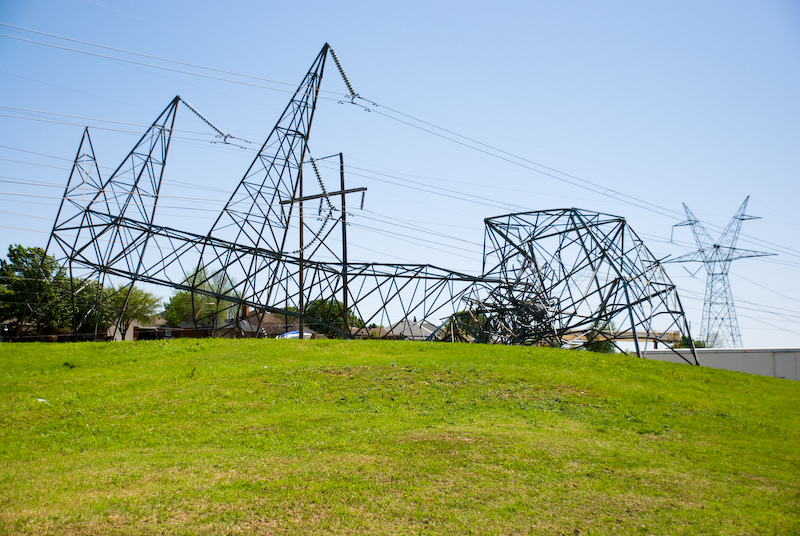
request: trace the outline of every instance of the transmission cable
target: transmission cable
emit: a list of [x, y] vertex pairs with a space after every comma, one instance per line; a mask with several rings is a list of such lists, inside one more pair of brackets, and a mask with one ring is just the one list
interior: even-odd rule
[[[405, 113], [363, 98], [354, 92], [337, 58], [330, 49], [341, 75], [350, 93], [350, 102], [368, 111], [377, 113], [387, 118], [472, 149], [566, 183], [610, 198], [623, 197], [627, 199], [629, 204], [669, 218], [676, 218], [677, 211], [665, 210], [653, 203], [628, 195], [581, 178], [555, 169], [468, 137]], [[19, 30], [105, 49], [158, 60], [267, 82], [295, 87], [293, 84], [223, 70], [115, 48], [6, 24], [1, 22], [0, 25]], [[197, 73], [120, 58], [4, 34], [0, 36], [32, 43], [104, 58], [196, 76], [279, 91], [292, 92], [271, 87]], [[461, 141], [377, 110], [378, 107], [466, 141]], [[800, 251], [763, 241], [757, 243], [767, 244], [800, 256]], [[357, 98], [377, 109], [373, 109], [366, 105], [354, 103]], [[487, 148], [482, 149], [469, 143]], [[543, 169], [537, 169], [529, 165], [536, 166]], [[512, 159], [517, 159], [525, 164]]]
[[[132, 51], [99, 44], [66, 37], [39, 31], [16, 26], [0, 22], [0, 26], [4, 26], [10, 28], [67, 41], [113, 51], [175, 64], [241, 77], [260, 81], [288, 86], [293, 89], [297, 87], [295, 83], [285, 82], [216, 68], [201, 65]], [[334, 61], [339, 64], [334, 53]], [[336, 92], [321, 90], [323, 92], [334, 93]], [[147, 64], [142, 64], [147, 66], [160, 67]], [[51, 45], [37, 42], [38, 44]], [[15, 38], [12, 36], [5, 36], [10, 37]]]
[[[487, 144], [386, 106], [380, 105], [376, 102], [357, 96], [351, 101], [353, 105], [400, 123], [493, 157], [523, 168], [555, 179], [609, 198], [625, 198], [630, 205], [673, 219], [683, 219], [685, 216], [676, 211], [665, 209], [655, 204], [572, 175]], [[768, 244], [791, 255], [800, 257], [800, 250], [794, 250], [781, 245], [759, 240], [758, 244]], [[409, 119], [409, 121], [381, 112], [379, 107]], [[355, 99], [362, 100], [373, 107], [356, 103]], [[415, 121], [432, 128], [426, 128], [410, 121]], [[433, 128], [442, 132], [437, 132]]]
[[[25, 42], [68, 51], [101, 58], [116, 61], [178, 73], [203, 78], [242, 85], [279, 92], [295, 94], [295, 90], [291, 89], [282, 89], [244, 81], [226, 78], [158, 65], [87, 51], [50, 43], [43, 42], [16, 36], [0, 33], [0, 37], [8, 38]], [[319, 96], [318, 98], [338, 102], [339, 98]], [[280, 82], [275, 82], [277, 83], [295, 87], [295, 84]], [[129, 52], [133, 55], [138, 53]], [[329, 93], [329, 91], [324, 91], [324, 93]]]

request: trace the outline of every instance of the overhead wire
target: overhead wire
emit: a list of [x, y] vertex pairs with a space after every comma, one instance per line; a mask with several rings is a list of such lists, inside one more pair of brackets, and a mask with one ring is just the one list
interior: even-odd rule
[[[205, 198], [200, 198], [188, 196], [179, 196], [163, 194], [162, 197], [179, 200], [185, 200], [209, 202], [216, 202], [218, 201]], [[200, 188], [212, 191], [217, 191], [223, 193], [227, 193], [227, 190], [199, 186], [179, 181], [170, 180], [165, 178], [163, 182], [174, 183], [184, 185], [190, 185], [196, 188]], [[443, 233], [435, 233], [439, 236], [453, 240], [464, 241], [461, 238]], [[419, 231], [427, 234], [431, 233], [430, 229], [422, 228], [418, 226], [416, 228], [405, 225], [406, 228]], [[389, 176], [388, 174], [381, 172], [376, 172], [362, 168], [355, 168], [363, 171], [376, 173], [382, 176]], [[43, 186], [56, 187], [61, 188], [61, 185], [40, 183]], [[168, 207], [175, 209], [190, 209], [187, 207]], [[384, 218], [396, 221], [402, 221], [394, 218], [383, 216]], [[365, 177], [369, 177], [366, 175], [357, 173], [354, 175], [359, 175]], [[472, 242], [467, 242], [478, 246], [479, 244]], [[45, 156], [52, 156], [50, 155], [45, 155], [41, 153], [36, 153]], [[434, 190], [430, 193], [440, 193]], [[373, 221], [379, 221], [381, 220], [373, 218]], [[24, 181], [20, 181], [20, 183], [25, 183]], [[10, 181], [2, 181], [6, 183]], [[162, 208], [166, 208], [162, 204]], [[418, 244], [418, 241], [413, 243]], [[402, 182], [400, 185], [403, 186]], [[9, 148], [11, 147], [3, 146]]]
[[[372, 101], [366, 101], [375, 106], [386, 109], [410, 120], [401, 119], [363, 105], [354, 104], [377, 114], [430, 134], [512, 164], [566, 183], [610, 198], [623, 197], [627, 198], [631, 204], [674, 219], [681, 219], [676, 211], [665, 210], [654, 204], [597, 184], [582, 178], [559, 171], [539, 163], [503, 150], [435, 125], [423, 120], [378, 104]], [[410, 122], [415, 121], [432, 128], [427, 128]], [[435, 131], [440, 130], [448, 135]]]
[[[472, 253], [472, 251], [447, 244], [426, 239], [413, 237], [406, 235], [400, 235], [395, 232], [388, 231], [374, 227], [363, 226], [363, 225], [356, 223], [352, 223], [353, 227], [362, 228], [371, 232], [394, 238], [402, 238], [409, 242], [419, 246], [439, 251], [441, 250], [435, 246], [443, 246], [452, 249], [457, 249]], [[471, 260], [475, 260], [474, 256], [468, 256], [457, 253], [451, 252], [449, 254]]]
[[[4, 105], [0, 105], [0, 108], [22, 112], [32, 113], [44, 115], [48, 115], [106, 123], [143, 128], [147, 129], [152, 127], [152, 124], [133, 123], [83, 116], [40, 110]], [[190, 105], [181, 99], [181, 102], [197, 115], [200, 120], [209, 125], [215, 132], [222, 133], [218, 136], [230, 136], [223, 133], [201, 115]], [[209, 135], [205, 132], [193, 131], [173, 127], [172, 132], [177, 133], [200, 135]], [[39, 118], [20, 116], [8, 116], [35, 120]], [[101, 127], [93, 126], [92, 128], [103, 128]], [[248, 143], [254, 143], [249, 141], [242, 139]], [[140, 131], [131, 131], [140, 134]], [[80, 126], [84, 126], [81, 124], [74, 124]]]
[[[510, 207], [508, 203], [494, 200], [484, 197], [478, 198], [464, 194], [460, 194], [452, 191], [444, 192], [431, 188], [423, 182], [389, 176], [388, 174], [376, 172], [374, 174], [383, 176], [385, 178], [379, 178], [363, 173], [349, 171], [349, 176], [366, 178], [376, 181], [394, 185], [413, 190], [416, 192], [423, 192], [427, 193], [483, 206], [493, 206], [493, 208], [505, 208]], [[347, 170], [358, 169], [347, 165]], [[395, 181], [389, 180], [389, 178], [395, 178]]]
[[[66, 37], [21, 27], [8, 24], [0, 23], [0, 25], [18, 30], [37, 34], [81, 44], [137, 56], [216, 72], [272, 83], [276, 83], [293, 87], [295, 84], [250, 75], [181, 61], [132, 51]], [[347, 87], [352, 99], [361, 98], [354, 91], [334, 51], [330, 49], [337, 67]], [[421, 121], [409, 115], [384, 106], [383, 108], [416, 120]], [[163, 68], [159, 65], [142, 64], [149, 67]], [[443, 130], [463, 138], [470, 139], [445, 129]], [[58, 46], [47, 43], [34, 42], [36, 43], [49, 46]], [[109, 59], [117, 59], [121, 61], [128, 61], [121, 58], [109, 57]], [[424, 122], [430, 126], [441, 129], [441, 127]], [[85, 52], [79, 50], [69, 49], [78, 52]], [[320, 90], [324, 92], [335, 93], [325, 90]], [[481, 143], [474, 140], [469, 140], [477, 143]], [[184, 73], [188, 75], [197, 73]], [[14, 38], [14, 36], [5, 36]], [[489, 147], [485, 144], [480, 144]]]
[[[3, 26], [23, 31], [54, 38], [108, 50], [156, 60], [191, 67], [240, 77], [265, 82], [288, 86], [294, 90], [296, 84], [245, 74], [187, 62], [137, 52], [108, 46], [53, 34], [16, 26], [0, 22], [0, 26]], [[326, 92], [325, 89], [320, 91]]]
[[[418, 243], [420, 241], [437, 246], [441, 246], [456, 250], [472, 253], [474, 255], [477, 251], [442, 242], [435, 241], [430, 238], [430, 235], [437, 236], [440, 238], [445, 238], [452, 239], [452, 237], [438, 233], [429, 233], [423, 238], [419, 238], [409, 235], [404, 235], [399, 233], [395, 230], [391, 231], [387, 231], [375, 227], [371, 227], [358, 223], [352, 223], [353, 227], [364, 228], [373, 231], [379, 231], [385, 233], [393, 233], [400, 237], [408, 239]], [[400, 227], [415, 231], [419, 231], [419, 229], [398, 224], [393, 224], [393, 228]], [[362, 218], [378, 222], [382, 220], [361, 215]], [[461, 240], [468, 244], [476, 246], [482, 246], [482, 244]], [[475, 256], [467, 258], [475, 259]]]
[[[415, 231], [425, 232], [428, 238], [422, 239], [413, 236], [400, 234], [396, 232], [392, 233], [386, 230], [359, 224], [355, 226], [405, 240], [418, 246], [427, 244], [474, 253], [474, 251], [442, 242], [432, 242], [429, 237], [431, 234], [451, 240], [463, 242], [480, 247], [479, 243], [467, 241], [459, 237], [437, 232], [404, 222], [405, 223], [393, 223], [394, 227], [400, 227]], [[190, 196], [177, 196], [163, 193], [158, 197], [168, 199], [220, 203], [218, 199], [201, 198]], [[172, 206], [161, 204], [159, 206], [161, 216], [172, 216], [176, 214], [165, 214], [162, 209], [195, 210], [202, 210], [197, 207], [188, 207]], [[16, 181], [1, 181], [22, 184], [33, 184], [45, 187], [63, 188], [63, 185], [37, 182], [33, 183], [21, 179]], [[365, 216], [365, 219], [384, 224], [386, 219], [392, 220], [393, 218], [384, 216], [382, 221], [380, 217]], [[164, 182], [173, 182], [189, 186], [197, 187], [198, 186], [179, 181], [170, 181], [164, 178]], [[60, 196], [41, 196], [37, 198], [44, 198], [56, 200], [61, 200]], [[0, 195], [26, 195], [15, 192], [0, 192]], [[227, 190], [207, 188], [214, 191], [227, 192]], [[142, 205], [146, 207], [152, 207], [152, 205]], [[373, 212], [373, 216], [379, 216]], [[201, 209], [207, 211], [212, 209]], [[112, 203], [121, 203], [112, 201]]]
[[[72, 126], [84, 127], [84, 124], [56, 120], [38, 117], [30, 117], [17, 115], [13, 115], [0, 113], [0, 117], [6, 117], [16, 119], [35, 121]], [[192, 138], [173, 134], [172, 140], [193, 141], [209, 143], [222, 143], [226, 145], [238, 147], [244, 149], [250, 149], [248, 147], [229, 142], [216, 142], [213, 140], [209, 140], [198, 138]], [[142, 132], [137, 130], [129, 130], [118, 128], [114, 128], [105, 126], [93, 125], [91, 129], [109, 131], [141, 136]], [[175, 132], [184, 132], [188, 134], [197, 134], [202, 135], [202, 133], [190, 131], [178, 131]], [[148, 128], [152, 125], [141, 125]], [[246, 140], [241, 140], [249, 143], [253, 143]]]
[[[686, 217], [678, 211], [664, 209], [657, 204], [603, 186], [582, 178], [552, 168], [531, 160], [468, 137], [377, 103], [357, 96], [356, 99], [364, 100], [375, 108], [351, 102], [356, 106], [419, 130], [515, 165], [589, 191], [614, 199], [626, 199], [628, 204], [673, 219], [682, 220]], [[756, 243], [769, 245], [788, 254], [800, 258], [800, 250], [795, 249], [758, 239]], [[406, 120], [381, 112], [378, 108], [383, 108], [408, 119]], [[416, 125], [411, 121], [416, 121], [426, 126]], [[710, 225], [710, 227], [722, 229], [722, 226]], [[433, 129], [439, 130], [445, 133], [437, 132]], [[751, 238], [743, 234], [742, 237]]]
[[[376, 109], [360, 104], [356, 105], [383, 116], [442, 138], [535, 172], [542, 174], [577, 187], [587, 189], [597, 194], [616, 199], [625, 198], [629, 204], [673, 219], [683, 219], [677, 211], [665, 210], [655, 204], [566, 173], [479, 141], [394, 109], [363, 98], [352, 91], [352, 87], [348, 85], [352, 104], [357, 99], [364, 101]], [[180, 61], [115, 48], [6, 24], [0, 22], [3, 26], [82, 44], [167, 62], [273, 83], [291, 84]], [[100, 54], [0, 33], [0, 36], [91, 55], [124, 62], [186, 74], [276, 90], [275, 88], [212, 76]], [[762, 244], [768, 244], [789, 254], [800, 257], [800, 251], [763, 241], [758, 242]], [[408, 121], [377, 110], [379, 107], [406, 118]], [[410, 122], [417, 122], [426, 127]]]
[[[625, 198], [634, 206], [671, 218], [683, 219], [677, 211], [664, 210], [658, 205], [563, 172], [455, 132], [389, 107], [364, 98], [354, 92], [345, 77], [353, 105], [358, 98], [375, 108], [382, 108], [410, 120], [406, 121], [361, 104], [356, 105], [370, 111], [472, 149], [530, 170], [610, 198]], [[19, 30], [104, 49], [220, 73], [272, 83], [276, 83], [294, 87], [293, 84], [170, 59], [107, 46], [7, 24], [1, 22], [0, 25]], [[5, 37], [119, 61], [186, 74], [276, 90], [269, 87], [197, 73], [100, 54], [0, 33], [0, 37]], [[758, 243], [770, 245], [787, 253], [800, 257], [800, 250], [794, 250], [780, 245], [759, 240]], [[426, 128], [410, 122], [414, 121], [431, 128]]]
[[[240, 73], [234, 73], [230, 71], [226, 71], [222, 70], [199, 65], [195, 64], [191, 64], [174, 60], [138, 53], [121, 49], [117, 49], [113, 47], [108, 47], [104, 45], [101, 45], [73, 39], [37, 31], [5, 24], [1, 23], [0, 24], [1, 25], [24, 31], [26, 31], [60, 39], [69, 40], [67, 41], [75, 42], [92, 46], [95, 46], [106, 49], [135, 55], [143, 57], [147, 57], [151, 59], [157, 59], [161, 61], [166, 61], [174, 63], [179, 64], [190, 66], [198, 68], [206, 69], [227, 74], [234, 74], [232, 75], [247, 77], [262, 80], [262, 81], [275, 82], [274, 80], [264, 79], [257, 77], [252, 77], [248, 75], [244, 75]], [[19, 38], [26, 41], [30, 41], [34, 43], [49, 46], [54, 46], [58, 48], [65, 48], [72, 51], [83, 53], [87, 53], [91, 55], [97, 55], [97, 54], [70, 48], [68, 47], [61, 47], [57, 45], [52, 45], [52, 44], [29, 40], [23, 38]], [[416, 120], [434, 127], [445, 131], [463, 138], [475, 143], [478, 143], [487, 147], [492, 147], [487, 145], [480, 142], [475, 141], [447, 130], [423, 121], [415, 119]], [[144, 64], [141, 62], [132, 62], [134, 63], [150, 67], [161, 68], [166, 68], [165, 67], [149, 64]], [[117, 59], [117, 60], [130, 62], [132, 60], [126, 60], [122, 58], [109, 57], [104, 55], [98, 55], [109, 59]], [[411, 118], [408, 114], [403, 114], [403, 113], [384, 106], [385, 109], [390, 110], [401, 115]], [[351, 86], [347, 85], [353, 98], [361, 98], [354, 93]], [[196, 73], [186, 72], [181, 70], [176, 71], [185, 74], [198, 74]], [[17, 38], [18, 37], [13, 36], [9, 36], [4, 34], [0, 34], [2, 36], [13, 38]], [[462, 197], [461, 200], [471, 201], [473, 200], [466, 199]], [[341, 68], [337, 60], [337, 64], [341, 72]], [[291, 85], [291, 84], [281, 82], [282, 84]], [[512, 161], [508, 160], [510, 163], [516, 163]], [[449, 138], [446, 138], [452, 141], [456, 141]], [[389, 117], [388, 115], [381, 113], [381, 115], [385, 115]], [[485, 151], [481, 151], [489, 154], [491, 154]], [[508, 204], [500, 203], [502, 205], [506, 205]], [[167, 68], [165, 69], [172, 70], [176, 70]], [[540, 166], [542, 165], [533, 163]], [[434, 134], [436, 133], [429, 131]], [[475, 149], [474, 147], [471, 148]]]
[[[418, 192], [422, 191], [433, 195], [437, 195], [449, 198], [454, 198], [478, 204], [484, 206], [493, 206], [506, 209], [511, 208], [508, 204], [498, 200], [493, 200], [484, 196], [479, 199], [461, 196], [447, 192], [443, 192], [436, 189], [426, 188], [429, 184], [425, 182], [416, 180], [398, 177], [387, 173], [350, 165], [347, 164], [348, 176], [354, 176], [407, 188]], [[686, 248], [691, 248], [694, 244], [687, 242], [677, 241], [673, 239], [671, 243], [683, 244]], [[671, 242], [659, 237], [659, 241], [666, 243]], [[800, 266], [798, 263], [788, 263], [789, 266]], [[352, 171], [357, 169], [359, 172]]]
[[[371, 211], [363, 210], [363, 209], [359, 212], [362, 218], [374, 221], [381, 222], [388, 220], [396, 227], [399, 227], [411, 230], [423, 232], [428, 236], [432, 235], [453, 240], [482, 248], [484, 243], [475, 242], [456, 236], [451, 235], [419, 226], [409, 222], [400, 219], [378, 214]], [[374, 216], [382, 216], [380, 217], [372, 217], [365, 214], [370, 214]]]
[[[615, 199], [625, 198], [630, 204], [666, 217], [684, 219], [677, 211], [666, 210], [654, 204], [638, 198], [605, 187], [599, 184], [557, 170], [525, 158], [492, 146], [460, 134], [451, 130], [446, 129], [391, 108], [385, 106], [381, 106], [382, 109], [387, 110], [400, 116], [411, 120], [407, 121], [392, 116], [379, 111], [376, 113], [383, 116], [424, 131], [432, 135], [440, 137], [452, 142], [460, 144], [472, 149], [521, 167], [539, 173], [580, 188], [587, 189], [591, 192]], [[207, 69], [230, 75], [241, 76], [266, 82], [283, 84], [287, 85], [291, 84], [230, 72], [187, 63], [154, 56], [150, 56], [120, 49], [115, 49], [101, 45], [69, 39], [64, 37], [63, 39], [117, 51], [169, 62], [186, 65], [195, 68], [200, 68]], [[81, 53], [93, 55], [119, 61], [133, 63], [145, 66], [169, 70], [185, 74], [215, 79], [221, 79], [219, 78], [155, 65], [112, 57], [46, 43], [42, 43], [6, 35], [0, 33], [0, 36], [8, 37], [36, 43], [41, 45], [52, 46]], [[796, 256], [797, 250], [759, 240], [758, 243], [763, 245], [766, 244], [777, 248], [781, 248], [792, 256]], [[26, 29], [23, 28], [13, 27], [21, 30], [30, 31], [58, 38], [62, 37]], [[422, 189], [428, 193], [442, 195], [442, 193], [435, 190], [427, 189]], [[17, 117], [23, 119], [31, 119], [57, 123], [57, 121], [42, 119]], [[402, 183], [394, 182], [385, 179], [383, 180], [389, 184], [404, 186]], [[182, 196], [173, 196], [174, 199], [183, 199], [190, 200], [194, 198]], [[411, 121], [416, 121], [431, 128], [426, 128], [413, 124]], [[222, 79], [225, 81], [250, 85], [244, 82], [226, 79]], [[492, 201], [493, 203], [503, 206], [508, 206], [507, 204], [497, 201]], [[449, 196], [464, 201], [472, 201], [456, 196]], [[121, 132], [132, 132], [116, 129], [106, 128], [106, 130], [117, 130]], [[266, 89], [274, 90], [276, 89], [264, 86], [257, 86]], [[424, 229], [406, 227], [412, 230], [422, 230]], [[370, 101], [366, 101], [373, 105], [378, 106], [377, 104]], [[206, 140], [193, 140], [186, 138], [190, 141], [208, 141]], [[425, 183], [418, 183], [418, 186], [425, 186]], [[372, 218], [373, 221], [381, 222], [379, 219]], [[443, 237], [450, 238], [454, 238], [446, 235], [442, 234]], [[372, 180], [379, 180], [374, 177], [368, 177]], [[749, 238], [755, 240], [745, 235], [741, 235], [745, 238]], [[110, 123], [118, 123], [120, 122], [106, 121]], [[772, 290], [762, 286], [764, 288], [773, 292]], [[356, 95], [353, 98], [361, 98]], [[485, 207], [490, 205], [484, 203]], [[53, 114], [56, 115], [66, 115], [64, 114]], [[34, 113], [44, 113], [34, 111]], [[5, 26], [11, 26], [4, 24], [0, 23]], [[407, 187], [414, 188], [412, 185]], [[43, 197], [41, 196], [31, 196], [34, 197]], [[200, 200], [198, 197], [193, 199]], [[399, 182], [404, 179], [398, 179]], [[370, 110], [374, 112], [377, 110]], [[380, 172], [373, 172], [377, 174]]]
[[[50, 43], [43, 42], [12, 35], [0, 33], [0, 37], [12, 39], [39, 45], [115, 61], [146, 67], [152, 68], [218, 81], [243, 85], [267, 90], [294, 94], [296, 89], [289, 89], [277, 88], [255, 83], [216, 76], [180, 69], [122, 58]], [[319, 99], [335, 101], [340, 101], [339, 97], [330, 97], [318, 96]], [[294, 84], [281, 82], [277, 82], [294, 88]], [[173, 60], [163, 60], [175, 63], [180, 63]], [[252, 78], [258, 78], [245, 75], [236, 75]], [[204, 69], [215, 70], [211, 68], [201, 67]], [[129, 52], [133, 55], [138, 53]], [[273, 83], [276, 81], [269, 81]]]
[[[735, 309], [738, 311], [741, 308], [752, 310], [767, 314], [784, 315], [790, 317], [800, 317], [800, 310], [773, 307], [769, 308], [763, 305], [744, 299], [739, 296], [734, 296]], [[684, 288], [680, 290], [680, 294], [688, 299], [701, 302], [705, 301], [704, 293]], [[738, 304], [744, 304], [752, 307], [742, 307]]]

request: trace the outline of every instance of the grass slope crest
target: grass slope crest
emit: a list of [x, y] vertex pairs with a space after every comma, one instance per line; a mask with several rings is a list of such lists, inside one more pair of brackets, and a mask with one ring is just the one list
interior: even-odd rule
[[0, 444], [0, 533], [7, 534], [744, 534], [800, 534], [800, 383], [609, 354], [524, 347], [372, 341], [179, 340], [152, 342], [0, 345], [2, 440]]

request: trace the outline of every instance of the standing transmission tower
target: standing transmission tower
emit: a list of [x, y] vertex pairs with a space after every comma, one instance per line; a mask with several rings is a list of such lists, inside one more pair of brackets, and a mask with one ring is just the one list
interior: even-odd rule
[[691, 226], [698, 249], [691, 253], [672, 259], [666, 262], [703, 262], [707, 272], [707, 281], [704, 300], [703, 316], [700, 336], [706, 347], [741, 347], [742, 343], [734, 306], [728, 275], [732, 261], [744, 258], [765, 256], [773, 254], [735, 248], [742, 221], [760, 218], [745, 214], [749, 196], [744, 201], [716, 242], [713, 241], [704, 227], [684, 203], [683, 206], [687, 216], [687, 220], [674, 226]]

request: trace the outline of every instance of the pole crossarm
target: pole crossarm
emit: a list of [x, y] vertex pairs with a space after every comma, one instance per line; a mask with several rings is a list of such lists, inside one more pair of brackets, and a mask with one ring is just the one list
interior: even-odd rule
[[366, 187], [361, 187], [350, 189], [327, 193], [311, 195], [300, 198], [297, 198], [280, 201], [280, 205], [284, 205], [298, 203], [300, 202], [330, 197], [336, 195], [343, 195], [353, 193], [364, 192], [368, 191]]

